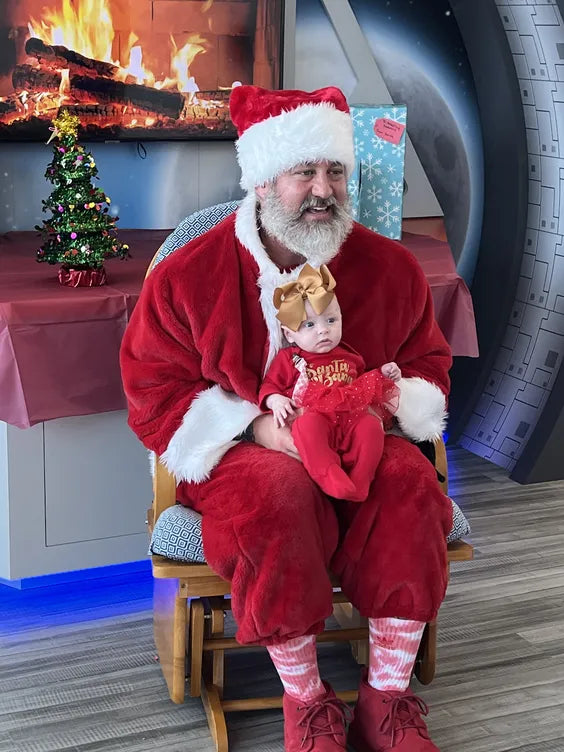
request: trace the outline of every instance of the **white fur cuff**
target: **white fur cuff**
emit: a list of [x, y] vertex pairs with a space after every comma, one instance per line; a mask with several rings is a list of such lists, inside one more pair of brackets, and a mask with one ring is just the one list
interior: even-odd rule
[[177, 481], [201, 482], [207, 479], [214, 468], [229, 449], [238, 443], [232, 439], [243, 431], [261, 412], [258, 406], [222, 389], [218, 384], [199, 393], [192, 402], [180, 426], [172, 437], [165, 452], [161, 455], [160, 460], [175, 477]]
[[421, 377], [401, 378], [398, 384], [400, 391], [400, 396], [398, 409], [395, 415], [404, 434], [414, 441], [435, 441], [442, 437], [442, 434], [446, 427], [447, 416], [445, 394], [435, 385]]

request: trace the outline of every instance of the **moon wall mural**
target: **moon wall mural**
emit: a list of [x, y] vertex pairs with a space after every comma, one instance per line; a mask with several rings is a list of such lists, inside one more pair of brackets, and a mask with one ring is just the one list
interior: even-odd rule
[[[350, 0], [350, 5], [366, 38], [393, 101], [408, 105], [408, 131], [418, 156], [444, 213], [446, 230], [459, 273], [470, 285], [477, 256], [481, 226], [483, 193], [483, 165], [480, 123], [469, 64], [455, 19], [447, 0]], [[298, 0], [296, 32], [296, 76], [298, 85], [313, 88], [331, 83], [340, 86], [348, 95], [354, 86], [354, 76], [319, 0]]]

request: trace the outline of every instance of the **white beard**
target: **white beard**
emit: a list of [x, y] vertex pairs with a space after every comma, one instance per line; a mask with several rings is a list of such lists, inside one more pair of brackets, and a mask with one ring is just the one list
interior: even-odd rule
[[329, 263], [337, 254], [352, 228], [353, 222], [349, 209], [349, 201], [340, 206], [335, 200], [311, 199], [313, 205], [329, 205], [333, 207], [334, 217], [328, 221], [306, 222], [301, 218], [308, 203], [307, 199], [297, 212], [291, 212], [286, 209], [273, 188], [260, 203], [260, 221], [264, 230], [291, 251], [303, 257], [314, 267]]

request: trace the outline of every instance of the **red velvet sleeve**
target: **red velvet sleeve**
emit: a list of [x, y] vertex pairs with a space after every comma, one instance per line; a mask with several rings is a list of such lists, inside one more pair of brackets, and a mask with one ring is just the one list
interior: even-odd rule
[[435, 384], [446, 396], [451, 388], [448, 372], [452, 364], [451, 350], [434, 317], [433, 302], [430, 288], [421, 268], [417, 265], [412, 282], [412, 292], [410, 302], [412, 306], [413, 324], [405, 339], [401, 344], [394, 359], [401, 369], [403, 378], [418, 377]]
[[160, 454], [167, 448], [171, 438], [180, 425], [194, 397], [210, 385], [201, 375], [200, 356], [195, 348], [188, 320], [179, 301], [174, 301], [167, 277], [157, 267], [146, 280], [123, 339], [120, 354], [123, 385], [127, 399], [129, 411], [128, 423], [146, 447]]
[[258, 400], [260, 408], [264, 411], [268, 410], [265, 403], [267, 397], [273, 394], [283, 394], [284, 396], [291, 397], [293, 388], [298, 377], [298, 373], [293, 363], [292, 357], [294, 352], [293, 348], [284, 348], [278, 352], [268, 370], [259, 392], [259, 396]]

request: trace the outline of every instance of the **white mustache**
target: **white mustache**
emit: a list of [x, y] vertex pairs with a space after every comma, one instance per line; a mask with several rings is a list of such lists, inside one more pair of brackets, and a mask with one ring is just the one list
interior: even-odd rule
[[334, 196], [331, 196], [326, 199], [321, 198], [317, 197], [310, 197], [306, 198], [300, 207], [300, 215], [309, 208], [327, 208], [331, 206], [335, 206], [337, 202]]

